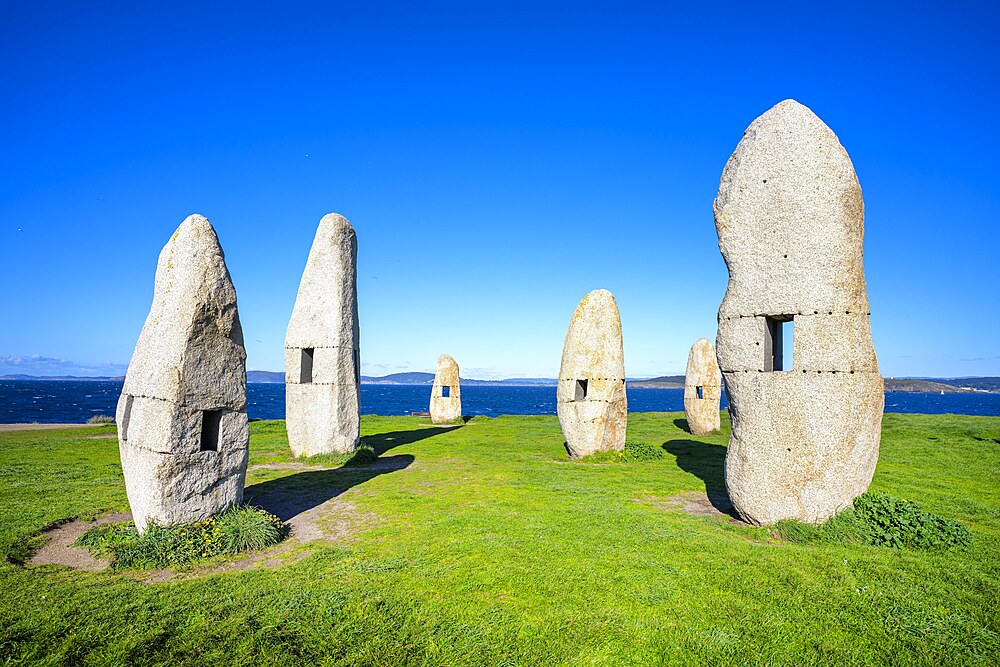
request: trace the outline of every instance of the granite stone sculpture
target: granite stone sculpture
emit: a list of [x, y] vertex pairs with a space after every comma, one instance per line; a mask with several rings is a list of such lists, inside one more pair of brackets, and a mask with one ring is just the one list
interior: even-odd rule
[[690, 349], [685, 376], [684, 399], [684, 407], [689, 430], [692, 434], [701, 435], [720, 430], [720, 406], [722, 383], [720, 371], [714, 348], [709, 340], [704, 338], [695, 342]]
[[[853, 498], [867, 490], [877, 462], [884, 400], [883, 385], [872, 343], [863, 260], [864, 210], [862, 194], [851, 160], [833, 132], [808, 107], [786, 99], [752, 122], [723, 171], [714, 210], [720, 248], [729, 270], [729, 284], [719, 311], [717, 350], [730, 407], [732, 433], [725, 463], [726, 485], [735, 508], [746, 520], [761, 526], [788, 519], [820, 523], [849, 506]], [[785, 358], [783, 341], [790, 333], [793, 326], [793, 362]]]
[[245, 351], [235, 292], [216, 233], [207, 219], [193, 214], [181, 224], [159, 255], [152, 304], [130, 362], [116, 412], [121, 462], [134, 522], [140, 533], [152, 523], [168, 525], [205, 519], [242, 500], [248, 456], [249, 432], [246, 405]]
[[351, 453], [360, 443], [360, 343], [356, 279], [357, 242], [355, 231], [347, 219], [333, 212], [323, 217], [317, 230], [300, 283], [296, 301], [287, 329], [285, 343], [286, 391], [286, 423], [290, 448], [296, 457], [332, 452]]
[[565, 339], [557, 388], [557, 411], [569, 455], [576, 458], [603, 451], [624, 449], [627, 423], [624, 358], [621, 323], [616, 301], [608, 290], [595, 290], [584, 297], [575, 310]]
[[435, 377], [431, 395], [429, 409], [432, 423], [439, 424], [454, 422], [462, 417], [461, 395], [460, 388], [459, 367], [451, 356], [443, 354], [437, 358]]

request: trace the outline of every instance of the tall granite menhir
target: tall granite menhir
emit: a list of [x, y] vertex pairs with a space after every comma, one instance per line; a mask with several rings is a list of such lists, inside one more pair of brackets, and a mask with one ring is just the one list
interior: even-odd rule
[[353, 451], [360, 442], [360, 342], [356, 279], [357, 242], [355, 231], [347, 219], [333, 212], [321, 219], [301, 280], [296, 301], [287, 330], [285, 344], [286, 389], [286, 423], [290, 447], [295, 456], [337, 452], [346, 453]]
[[181, 224], [159, 255], [152, 304], [131, 359], [116, 412], [122, 466], [133, 519], [138, 530], [143, 531], [152, 523], [166, 525], [205, 519], [242, 500], [248, 456], [249, 432], [246, 405], [245, 351], [235, 292], [215, 230], [206, 218], [193, 214]]
[[[867, 490], [877, 463], [884, 398], [883, 385], [872, 343], [863, 261], [864, 210], [862, 192], [850, 159], [833, 132], [811, 110], [792, 100], [783, 101], [752, 122], [724, 169], [714, 210], [720, 248], [729, 270], [729, 284], [719, 311], [717, 350], [730, 406], [732, 433], [725, 463], [726, 486], [736, 510], [753, 524], [767, 525], [786, 518], [821, 523], [849, 505], [854, 497]], [[785, 359], [783, 340], [792, 334], [793, 360]]]
[[462, 417], [459, 369], [456, 361], [449, 355], [443, 354], [437, 359], [435, 377], [429, 407], [432, 423], [439, 424], [452, 422]]
[[627, 422], [624, 358], [621, 322], [616, 302], [612, 294], [606, 290], [595, 290], [585, 296], [576, 308], [565, 339], [557, 388], [557, 412], [570, 457], [577, 458], [602, 451], [624, 450]]
[[690, 349], [685, 375], [683, 402], [689, 430], [692, 434], [701, 435], [720, 430], [721, 377], [714, 347], [709, 340], [704, 338], [695, 342]]

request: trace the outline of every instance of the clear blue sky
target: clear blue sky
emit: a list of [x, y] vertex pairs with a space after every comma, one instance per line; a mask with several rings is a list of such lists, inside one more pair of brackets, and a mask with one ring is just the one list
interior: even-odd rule
[[699, 337], [713, 338], [727, 275], [717, 244], [711, 208], [723, 166], [752, 119], [789, 96], [810, 107], [836, 131], [854, 161], [866, 199], [866, 266], [876, 351], [884, 375], [1000, 375], [998, 220], [1000, 22], [996, 4], [760, 4], [576, 3], [92, 3], [6, 2], [0, 10], [0, 298], [0, 373], [123, 372], [150, 304], [157, 253], [187, 214], [204, 213], [217, 228], [236, 287], [251, 369], [282, 370], [284, 332], [316, 225], [326, 212], [342, 212], [358, 230], [363, 371], [367, 374], [432, 369], [438, 353], [453, 354], [466, 377], [555, 376], [570, 315], [579, 299], [591, 289], [609, 288], [619, 300], [630, 377], [683, 372], [689, 345]]

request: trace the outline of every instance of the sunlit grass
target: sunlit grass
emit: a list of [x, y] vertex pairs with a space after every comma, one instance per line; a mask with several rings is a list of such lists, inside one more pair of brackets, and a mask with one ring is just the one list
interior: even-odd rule
[[[57, 520], [128, 510], [115, 440], [86, 439], [91, 430], [0, 433], [0, 590], [17, 592], [0, 600], [0, 663], [96, 664], [573, 665], [808, 664], [993, 665], [999, 652], [1000, 554], [1000, 418], [886, 414], [882, 451], [872, 489], [969, 528], [972, 543], [962, 548], [921, 549], [874, 546], [848, 531], [815, 540], [736, 523], [725, 516], [695, 516], [680, 510], [674, 498], [724, 494], [723, 465], [728, 432], [696, 437], [684, 431], [683, 414], [630, 414], [628, 441], [644, 461], [569, 462], [555, 417], [476, 418], [463, 426], [439, 429], [418, 418], [363, 417], [361, 433], [377, 462], [346, 466], [347, 460], [309, 460], [306, 470], [289, 453], [283, 422], [253, 423], [247, 497], [278, 491], [310, 508], [314, 502], [335, 502], [343, 510], [324, 525], [331, 539], [293, 547], [301, 557], [282, 567], [192, 576], [164, 584], [142, 584], [112, 571], [97, 573], [21, 566], [41, 529]], [[113, 426], [95, 426], [92, 433], [113, 432]]]

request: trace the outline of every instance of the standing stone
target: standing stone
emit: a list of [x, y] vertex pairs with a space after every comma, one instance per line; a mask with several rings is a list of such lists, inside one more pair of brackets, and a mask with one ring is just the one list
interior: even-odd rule
[[627, 402], [625, 388], [624, 356], [620, 315], [613, 295], [608, 290], [595, 290], [584, 297], [576, 308], [567, 333], [563, 350], [557, 392], [557, 412], [570, 457], [577, 458], [603, 451], [624, 449], [627, 423]]
[[437, 424], [454, 422], [462, 417], [459, 368], [454, 359], [448, 355], [443, 354], [437, 358], [435, 376], [429, 407], [432, 423]]
[[[786, 99], [752, 122], [724, 169], [714, 210], [720, 248], [729, 269], [729, 284], [719, 311], [718, 356], [729, 401], [732, 431], [725, 467], [726, 484], [733, 504], [743, 517], [759, 526], [790, 518], [817, 524], [833, 516], [869, 487], [877, 461], [884, 400], [883, 385], [872, 343], [863, 261], [864, 208], [861, 189], [850, 159], [834, 133], [807, 107]], [[782, 357], [782, 339], [793, 326], [794, 365]]]
[[245, 351], [235, 292], [216, 233], [209, 221], [200, 215], [191, 215], [180, 226], [159, 254], [152, 305], [131, 358], [116, 414], [122, 467], [133, 518], [138, 531], [144, 531], [150, 523], [164, 525], [203, 520], [242, 500], [248, 456], [249, 432], [246, 405]]
[[357, 242], [355, 231], [347, 219], [332, 212], [321, 220], [302, 276], [293, 312], [287, 328], [285, 345], [286, 389], [286, 424], [290, 447], [295, 456], [352, 452], [360, 442], [360, 342], [356, 279]]
[[690, 349], [685, 376], [684, 407], [689, 430], [692, 434], [699, 435], [707, 434], [720, 430], [721, 375], [715, 351], [710, 341], [704, 338], [695, 342]]

